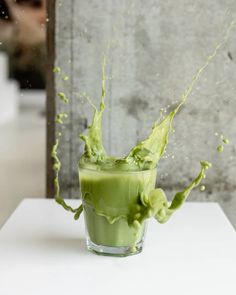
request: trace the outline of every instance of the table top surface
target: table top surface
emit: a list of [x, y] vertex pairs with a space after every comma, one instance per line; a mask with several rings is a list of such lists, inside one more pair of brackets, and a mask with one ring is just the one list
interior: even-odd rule
[[[141, 254], [123, 258], [100, 256], [87, 251], [85, 244], [85, 238], [83, 218], [75, 222], [72, 215], [56, 204], [54, 200], [42, 199], [25, 199], [19, 206], [0, 231], [0, 294], [9, 295], [66, 294], [107, 294], [155, 294], [202, 294], [236, 294], [235, 276], [236, 260], [236, 238], [235, 231], [217, 203], [187, 203], [165, 224], [159, 224], [154, 220], [149, 221], [144, 250]], [[77, 206], [79, 201], [73, 200], [70, 204]]]

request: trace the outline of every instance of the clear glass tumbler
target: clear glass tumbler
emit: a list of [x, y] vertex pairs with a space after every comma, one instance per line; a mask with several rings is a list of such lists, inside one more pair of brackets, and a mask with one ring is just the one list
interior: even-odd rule
[[155, 188], [156, 176], [156, 169], [135, 172], [123, 171], [100, 171], [84, 168], [79, 168], [80, 185], [84, 212], [85, 223], [87, 235], [87, 245], [88, 249], [104, 255], [119, 256], [126, 256], [136, 254], [142, 251], [146, 226], [144, 221], [138, 229], [132, 226], [133, 218], [137, 212], [141, 208], [140, 197], [143, 193], [147, 194]]

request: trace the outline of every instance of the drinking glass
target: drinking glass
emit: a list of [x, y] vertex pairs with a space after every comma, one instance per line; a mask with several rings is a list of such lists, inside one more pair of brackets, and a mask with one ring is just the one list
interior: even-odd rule
[[133, 226], [134, 217], [142, 207], [140, 197], [143, 193], [147, 194], [155, 188], [156, 176], [156, 169], [132, 172], [128, 171], [100, 171], [79, 167], [79, 173], [80, 183], [86, 230], [86, 240], [88, 249], [104, 255], [119, 256], [126, 256], [142, 252], [144, 239], [147, 222], [145, 221], [140, 224], [138, 228]]

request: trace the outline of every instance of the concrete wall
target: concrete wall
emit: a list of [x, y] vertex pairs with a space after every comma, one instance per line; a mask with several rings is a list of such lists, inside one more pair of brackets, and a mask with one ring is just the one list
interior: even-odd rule
[[[107, 108], [104, 119], [104, 136], [106, 148], [111, 154], [124, 155], [138, 141], [147, 136], [153, 122], [158, 118], [160, 109], [173, 104], [180, 96], [191, 80], [192, 76], [223, 37], [224, 31], [230, 21], [230, 14], [236, 16], [236, 0], [176, 0], [161, 1], [159, 0], [137, 1], [118, 0], [91, 1], [83, 0], [57, 1], [56, 16], [56, 62], [71, 79], [67, 82], [62, 82], [60, 78], [56, 78], [56, 91], [64, 90], [71, 98], [72, 103], [65, 107], [57, 102], [57, 111], [66, 110], [71, 115], [66, 125], [61, 150], [63, 165], [61, 177], [64, 197], [78, 197], [77, 162], [83, 150], [83, 145], [77, 135], [85, 130], [92, 115], [91, 107], [83, 100], [77, 98], [77, 94], [84, 91], [88, 93], [95, 103], [99, 102], [101, 91], [101, 63], [103, 51], [107, 53], [107, 72], [112, 79], [107, 82]], [[171, 136], [166, 158], [161, 161], [158, 168], [158, 185], [168, 190], [171, 197], [175, 190], [180, 189], [194, 177], [199, 169], [198, 161], [205, 158], [214, 164], [204, 183], [207, 189], [203, 192], [196, 190], [191, 196], [191, 200], [218, 201], [236, 227], [236, 147], [236, 107], [235, 92], [236, 70], [236, 27], [232, 32], [227, 43], [204, 73], [185, 106], [177, 116], [174, 122], [175, 133]], [[225, 153], [217, 154], [216, 147], [220, 141], [214, 132], [222, 133], [230, 139], [231, 144], [225, 147]]]

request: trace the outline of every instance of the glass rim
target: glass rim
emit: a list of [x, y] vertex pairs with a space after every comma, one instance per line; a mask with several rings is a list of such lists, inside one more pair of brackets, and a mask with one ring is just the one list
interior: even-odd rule
[[85, 171], [97, 173], [112, 174], [135, 174], [146, 173], [154, 171], [158, 170], [157, 169], [157, 167], [149, 169], [141, 170], [132, 171], [126, 170], [115, 170], [111, 169], [105, 170], [98, 170], [87, 167], [84, 167], [78, 166], [79, 173], [81, 171]]

